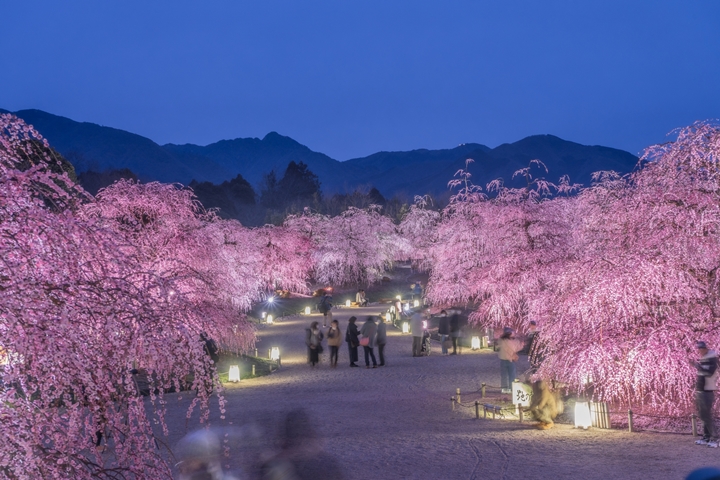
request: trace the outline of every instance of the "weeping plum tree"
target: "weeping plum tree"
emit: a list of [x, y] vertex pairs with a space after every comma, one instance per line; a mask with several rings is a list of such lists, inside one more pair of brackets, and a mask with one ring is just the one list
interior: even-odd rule
[[694, 370], [687, 360], [694, 355], [694, 340], [703, 339], [716, 346], [720, 345], [720, 310], [717, 272], [720, 265], [720, 130], [713, 124], [699, 123], [680, 131], [676, 141], [649, 148], [642, 157], [643, 168], [624, 179], [608, 176], [576, 198], [582, 223], [576, 235], [576, 256], [556, 275], [554, 302], [548, 305], [549, 322], [543, 333], [543, 350], [547, 356], [539, 374], [564, 379], [581, 389], [583, 379], [592, 378], [596, 396], [605, 400], [648, 405], [657, 410], [672, 412], [686, 411], [691, 405]]
[[302, 215], [287, 217], [286, 226], [291, 230], [300, 233], [307, 237], [312, 244], [313, 266], [313, 275], [318, 282], [338, 285], [357, 284], [368, 284], [380, 280], [385, 272], [390, 269], [395, 261], [406, 256], [408, 250], [407, 241], [399, 235], [395, 226], [390, 219], [380, 214], [380, 207], [372, 206], [366, 210], [351, 207], [340, 215], [333, 217], [306, 212]]
[[[206, 330], [228, 348], [250, 347], [254, 332], [241, 314], [267, 285], [301, 286], [309, 265], [308, 240], [284, 229], [251, 231], [234, 222], [224, 222], [201, 209], [190, 192], [171, 185], [141, 185], [124, 180], [101, 192], [96, 201], [75, 185], [52, 156], [40, 134], [16, 118], [5, 114], [0, 117], [0, 365], [4, 387], [0, 392], [0, 473], [9, 478], [170, 478], [171, 470], [165, 462], [156, 429], [169, 433], [164, 418], [166, 401], [162, 392], [192, 375], [193, 400], [188, 416], [199, 406], [201, 422], [208, 418], [209, 386], [218, 383], [198, 336]], [[146, 369], [159, 393], [151, 395], [149, 406], [139, 397], [130, 371], [134, 363]], [[94, 447], [100, 432], [110, 448], [104, 453]], [[220, 396], [220, 412], [224, 413], [224, 398]], [[30, 165], [24, 160], [29, 156], [36, 160]]]
[[648, 148], [641, 161], [642, 168], [623, 179], [610, 172], [597, 173], [594, 185], [569, 198], [562, 195], [575, 189], [566, 179], [556, 185], [530, 180], [524, 189], [503, 189], [497, 182], [488, 186], [498, 192], [491, 200], [465, 188], [444, 211], [433, 250], [429, 295], [434, 302], [443, 304], [469, 303], [477, 307], [470, 320], [478, 324], [493, 326], [513, 325], [522, 331], [530, 318], [543, 322], [536, 353], [544, 358], [537, 375], [563, 382], [575, 391], [587, 390], [599, 400], [646, 406], [658, 411], [678, 413], [690, 409], [694, 369], [689, 365], [694, 341], [701, 338], [716, 346], [720, 342], [717, 270], [720, 265], [720, 179], [717, 166], [720, 159], [720, 129], [714, 124], [698, 123], [679, 132], [676, 141]]

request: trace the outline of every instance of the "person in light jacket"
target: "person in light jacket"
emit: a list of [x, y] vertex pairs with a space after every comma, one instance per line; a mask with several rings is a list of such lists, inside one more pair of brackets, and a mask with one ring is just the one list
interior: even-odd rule
[[518, 359], [518, 352], [523, 348], [523, 343], [513, 337], [513, 331], [510, 327], [505, 327], [503, 333], [498, 341], [498, 355], [501, 365], [501, 385], [502, 393], [511, 393], [511, 383], [516, 377], [516, 363]]
[[715, 448], [718, 446], [718, 440], [716, 436], [712, 411], [714, 400], [714, 393], [717, 388], [718, 370], [718, 358], [715, 351], [708, 349], [707, 344], [703, 341], [698, 341], [696, 344], [699, 360], [693, 364], [697, 372], [696, 376], [695, 399], [696, 407], [699, 417], [703, 423], [703, 438], [694, 442], [699, 445], [706, 445]]
[[330, 366], [334, 368], [337, 367], [339, 348], [342, 343], [343, 339], [342, 338], [338, 320], [332, 320], [330, 327], [327, 332], [327, 343], [330, 350]]
[[349, 354], [350, 362], [350, 367], [359, 367], [356, 363], [358, 360], [358, 353], [357, 349], [359, 345], [359, 331], [357, 326], [355, 323], [357, 319], [354, 315], [349, 318], [345, 339], [348, 345]]
[[366, 366], [369, 370], [370, 366], [369, 359], [372, 358], [373, 368], [377, 368], [377, 362], [374, 353], [374, 348], [376, 340], [377, 326], [372, 316], [368, 316], [360, 331], [361, 337], [368, 339], [368, 344], [363, 346]]
[[377, 326], [377, 332], [376, 341], [378, 348], [379, 362], [378, 366], [385, 366], [385, 361], [384, 352], [385, 346], [387, 342], [387, 334], [386, 325], [381, 315], [379, 318], [379, 322]]

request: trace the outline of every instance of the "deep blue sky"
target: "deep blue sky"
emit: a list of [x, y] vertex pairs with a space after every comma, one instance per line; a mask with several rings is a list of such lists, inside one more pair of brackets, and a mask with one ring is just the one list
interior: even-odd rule
[[383, 150], [451, 147], [464, 142], [480, 142], [492, 147], [533, 134], [550, 133], [579, 143], [608, 145], [636, 153], [649, 144], [664, 140], [669, 130], [703, 119], [720, 117], [720, 1], [495, 1], [282, 1], [278, 0], [232, 1], [42, 1], [24, 0], [0, 4], [0, 107], [12, 110], [36, 108], [77, 120], [94, 122], [135, 132], [160, 142], [209, 144], [220, 139], [259, 136], [274, 130], [341, 161]]

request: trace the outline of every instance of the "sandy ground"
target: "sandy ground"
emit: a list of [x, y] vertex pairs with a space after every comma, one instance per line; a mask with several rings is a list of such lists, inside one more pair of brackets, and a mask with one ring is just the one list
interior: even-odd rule
[[[260, 330], [258, 348], [262, 352], [273, 346], [281, 347], [283, 368], [272, 375], [228, 385], [225, 392], [227, 403], [226, 421], [222, 422], [215, 407], [211, 417], [211, 425], [230, 429], [231, 453], [226, 465], [243, 478], [255, 478], [257, 462], [275, 448], [276, 432], [286, 412], [299, 406], [307, 409], [324, 441], [325, 451], [341, 463], [347, 479], [622, 479], [680, 479], [699, 466], [720, 465], [720, 449], [695, 446], [690, 435], [645, 433], [592, 429], [585, 431], [561, 424], [548, 431], [540, 431], [514, 420], [476, 420], [472, 409], [451, 409], [450, 398], [458, 387], [463, 392], [476, 391], [481, 382], [499, 386], [499, 365], [495, 353], [466, 351], [456, 356], [440, 356], [440, 345], [435, 341], [430, 357], [413, 358], [410, 353], [411, 337], [388, 327], [387, 366], [377, 369], [349, 368], [347, 348], [342, 346], [338, 369], [329, 368], [327, 348], [320, 366], [314, 369], [305, 363], [304, 329], [314, 320], [322, 320], [321, 314], [291, 318]], [[189, 398], [170, 396], [169, 421], [171, 430], [170, 445], [174, 445], [186, 431], [185, 409]], [[344, 331], [349, 315], [357, 315], [360, 325], [365, 315], [380, 313], [381, 306], [362, 308], [344, 308], [333, 311]], [[477, 399], [478, 395], [466, 394], [463, 402]], [[194, 417], [186, 424], [197, 427], [197, 421]]]

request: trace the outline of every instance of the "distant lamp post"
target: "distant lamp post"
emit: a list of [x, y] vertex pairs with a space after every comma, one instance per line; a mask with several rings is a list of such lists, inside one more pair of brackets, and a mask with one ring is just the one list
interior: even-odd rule
[[273, 315], [269, 314], [266, 317], [266, 323], [269, 324], [273, 324], [274, 322]]
[[280, 352], [279, 347], [272, 347], [270, 351], [270, 359], [274, 361], [278, 361], [280, 358]]
[[240, 373], [239, 366], [237, 365], [231, 365], [229, 369], [228, 380], [230, 382], [238, 383], [240, 380]]
[[402, 327], [402, 333], [405, 334], [409, 333], [409, 326], [408, 322], [403, 322]]
[[311, 307], [307, 306], [304, 311], [306, 316], [311, 314]]
[[592, 422], [589, 404], [589, 402], [583, 401], [576, 401], [575, 406], [574, 414], [575, 414], [574, 424], [576, 428], [580, 428], [587, 429], [591, 426]]
[[481, 348], [481, 344], [479, 336], [472, 336], [471, 341], [471, 349], [473, 350], [477, 350]]

